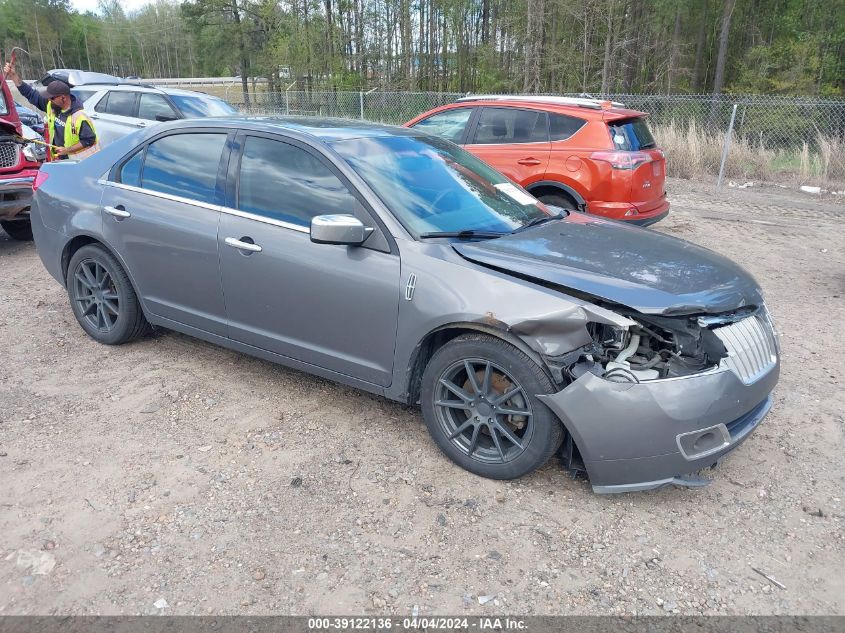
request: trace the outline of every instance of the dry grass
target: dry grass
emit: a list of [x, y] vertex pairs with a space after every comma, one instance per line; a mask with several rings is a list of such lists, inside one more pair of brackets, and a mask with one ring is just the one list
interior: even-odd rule
[[[801, 184], [812, 184], [830, 188], [841, 188], [845, 183], [845, 140], [817, 135], [813, 148], [806, 140], [800, 149], [772, 149], [744, 138], [733, 136], [725, 171], [726, 178]], [[703, 131], [694, 121], [685, 126], [671, 122], [667, 124], [652, 124], [652, 130], [659, 146], [665, 150], [667, 157], [667, 175], [689, 179], [718, 174], [725, 135]]]

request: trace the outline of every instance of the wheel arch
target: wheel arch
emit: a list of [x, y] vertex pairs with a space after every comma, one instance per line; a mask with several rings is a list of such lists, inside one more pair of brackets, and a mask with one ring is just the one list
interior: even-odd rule
[[557, 181], [543, 180], [531, 184], [527, 189], [530, 193], [536, 197], [549, 194], [565, 195], [572, 199], [576, 205], [583, 210], [586, 205], [586, 201], [580, 193], [572, 187], [564, 183]]
[[423, 373], [430, 360], [439, 349], [452, 340], [464, 334], [475, 333], [483, 333], [499, 339], [512, 345], [533, 360], [553, 381], [553, 377], [542, 357], [517, 336], [490, 325], [472, 322], [455, 322], [442, 325], [428, 332], [419, 342], [414, 349], [407, 369], [402, 400], [410, 404], [414, 404], [419, 400]]

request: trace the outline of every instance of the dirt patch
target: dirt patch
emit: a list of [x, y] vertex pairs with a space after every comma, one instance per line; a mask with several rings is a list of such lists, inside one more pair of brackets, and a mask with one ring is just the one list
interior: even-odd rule
[[[124, 347], [108, 348], [90, 341], [74, 320], [63, 291], [45, 272], [32, 245], [0, 240], [0, 614], [226, 614], [394, 612], [494, 614], [724, 613], [845, 613], [843, 525], [843, 415], [845, 254], [842, 247], [842, 205], [775, 190], [731, 190], [714, 199], [711, 186], [672, 180], [669, 189], [674, 211], [655, 228], [722, 252], [748, 268], [761, 283], [782, 338], [783, 370], [771, 415], [755, 434], [717, 469], [704, 474], [714, 482], [700, 490], [673, 489], [610, 497], [594, 495], [585, 481], [569, 478], [556, 459], [532, 476], [513, 482], [487, 481], [460, 470], [440, 454], [427, 435], [417, 410], [166, 331]], [[757, 568], [785, 586], [783, 590], [752, 569]], [[482, 606], [478, 596], [497, 596]]]

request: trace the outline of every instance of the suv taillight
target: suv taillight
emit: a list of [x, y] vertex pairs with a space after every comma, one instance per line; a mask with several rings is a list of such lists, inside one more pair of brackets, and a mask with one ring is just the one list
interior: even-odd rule
[[590, 154], [591, 159], [607, 162], [615, 169], [630, 170], [638, 167], [651, 161], [652, 157], [648, 153], [637, 151], [597, 151]]
[[32, 185], [32, 189], [33, 193], [48, 179], [48, 174], [44, 172], [39, 170], [36, 175], [34, 181]]

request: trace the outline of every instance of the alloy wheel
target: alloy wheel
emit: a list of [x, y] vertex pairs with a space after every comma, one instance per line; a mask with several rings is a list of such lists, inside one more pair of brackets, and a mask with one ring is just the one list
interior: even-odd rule
[[81, 317], [87, 321], [92, 327], [101, 332], [108, 333], [114, 328], [120, 313], [120, 302], [118, 292], [111, 274], [102, 264], [94, 260], [90, 259], [81, 261], [74, 272], [74, 288], [73, 299], [77, 304]]
[[446, 368], [439, 378], [435, 391], [434, 409], [437, 420], [449, 439], [459, 450], [473, 459], [487, 463], [506, 463], [518, 457], [527, 447], [534, 430], [533, 413], [528, 395], [520, 384], [506, 370], [486, 359], [473, 358], [458, 361]]

